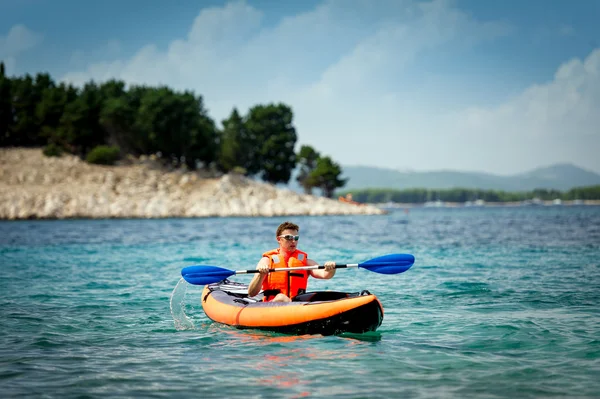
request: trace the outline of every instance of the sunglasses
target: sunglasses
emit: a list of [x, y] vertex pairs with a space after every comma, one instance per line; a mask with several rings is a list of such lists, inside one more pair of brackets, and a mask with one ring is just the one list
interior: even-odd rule
[[293, 241], [291, 240], [298, 241], [299, 239], [299, 235], [280, 235], [279, 237], [283, 238], [288, 241]]

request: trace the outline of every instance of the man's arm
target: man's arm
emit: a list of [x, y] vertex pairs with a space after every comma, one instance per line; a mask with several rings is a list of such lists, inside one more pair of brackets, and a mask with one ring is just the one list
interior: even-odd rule
[[[322, 279], [329, 279], [334, 276], [336, 271], [335, 266], [335, 262], [331, 261], [324, 263], [325, 269], [317, 269], [309, 270], [311, 276], [315, 278]], [[311, 259], [307, 259], [307, 265], [309, 266], [318, 265], [318, 263]]]
[[263, 282], [268, 273], [270, 266], [270, 262], [268, 258], [264, 257], [258, 262], [256, 269], [261, 271], [260, 273], [256, 273], [250, 283], [248, 287], [248, 296], [252, 297], [256, 295], [260, 292]]

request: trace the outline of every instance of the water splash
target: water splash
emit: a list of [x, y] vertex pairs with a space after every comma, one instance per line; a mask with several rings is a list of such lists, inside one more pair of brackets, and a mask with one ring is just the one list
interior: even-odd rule
[[185, 314], [184, 307], [184, 301], [187, 287], [187, 283], [184, 278], [181, 278], [175, 287], [171, 295], [170, 300], [170, 309], [174, 322], [176, 330], [185, 330], [194, 329], [194, 324], [192, 320]]

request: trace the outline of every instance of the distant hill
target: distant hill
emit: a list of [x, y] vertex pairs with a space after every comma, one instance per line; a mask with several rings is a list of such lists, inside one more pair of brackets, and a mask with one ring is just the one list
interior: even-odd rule
[[[465, 188], [491, 190], [500, 190], [513, 192], [520, 191], [530, 191], [537, 188], [554, 189], [565, 191], [575, 187], [600, 185], [600, 174], [595, 173], [570, 164], [557, 164], [546, 167], [541, 167], [527, 172], [509, 176], [502, 176], [485, 173], [449, 171], [414, 172], [404, 172], [391, 169], [363, 166], [343, 166], [343, 177], [350, 179], [342, 190], [373, 188], [405, 189], [412, 188], [441, 189], [458, 188]], [[293, 176], [288, 187], [295, 191], [302, 191]]]

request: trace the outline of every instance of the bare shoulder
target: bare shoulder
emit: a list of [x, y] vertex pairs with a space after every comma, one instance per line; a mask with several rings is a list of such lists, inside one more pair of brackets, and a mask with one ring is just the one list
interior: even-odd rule
[[319, 264], [315, 261], [311, 259], [307, 259], [307, 266], [312, 266], [317, 265]]
[[257, 264], [257, 268], [258, 267], [261, 265], [270, 265], [270, 259], [266, 257], [262, 257]]

